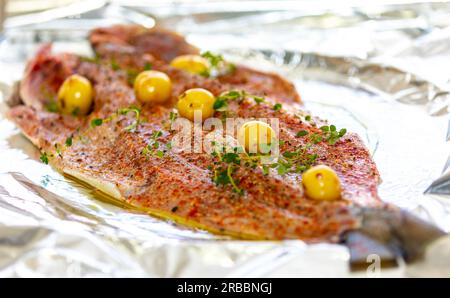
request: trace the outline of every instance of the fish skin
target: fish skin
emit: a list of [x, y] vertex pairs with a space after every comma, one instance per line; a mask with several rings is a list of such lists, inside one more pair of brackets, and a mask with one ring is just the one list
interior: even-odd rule
[[[160, 144], [166, 144], [171, 138], [163, 124], [172, 108], [171, 103], [167, 106], [143, 106], [135, 99], [133, 90], [121, 71], [113, 71], [108, 65], [82, 61], [65, 65], [70, 71], [87, 77], [93, 83], [95, 94], [93, 112], [85, 118], [61, 115], [47, 112], [31, 101], [40, 101], [40, 96], [30, 97], [26, 104], [14, 107], [9, 112], [9, 117], [37, 147], [46, 152], [54, 152], [54, 144], [63, 144], [66, 137], [73, 136], [73, 145], [69, 147], [62, 146], [61, 155], [51, 158], [51, 164], [59, 170], [81, 178], [95, 180], [96, 185], [112, 187], [123, 201], [162, 217], [176, 220], [184, 224], [238, 237], [254, 239], [300, 239], [310, 242], [331, 241], [336, 242], [343, 232], [357, 228], [359, 223], [351, 211], [354, 205], [375, 206], [382, 205], [377, 194], [379, 175], [369, 153], [356, 134], [349, 133], [333, 146], [322, 142], [314, 146], [321, 155], [319, 162], [334, 167], [342, 182], [343, 194], [341, 200], [330, 202], [315, 201], [305, 198], [301, 190], [301, 174], [291, 174], [284, 178], [275, 173], [264, 176], [261, 170], [242, 167], [236, 172], [236, 178], [246, 194], [239, 196], [229, 187], [218, 186], [213, 183], [208, 167], [213, 160], [208, 153], [178, 153], [170, 151], [160, 158], [154, 156], [146, 157], [140, 154], [154, 130], [165, 131]], [[272, 109], [275, 99], [267, 97], [268, 103], [257, 104], [252, 100], [246, 98], [240, 105], [234, 104], [229, 107], [240, 117], [279, 117], [281, 124], [280, 139], [288, 140], [281, 150], [293, 150], [303, 143], [302, 139], [293, 137], [296, 132], [303, 129], [312, 133], [320, 131], [317, 127], [296, 117], [297, 110], [287, 107], [280, 112]], [[93, 128], [89, 125], [92, 119], [108, 117], [117, 110], [133, 105], [142, 108], [142, 115], [147, 121], [141, 124], [136, 132], [128, 132], [124, 129], [133, 121], [132, 115], [121, 116], [98, 127]], [[216, 93], [232, 86], [223, 85], [212, 79], [200, 79], [166, 66], [158, 64], [161, 69], [166, 69], [175, 86], [174, 94], [190, 86], [184, 82], [186, 78], [200, 87], [220, 86]], [[47, 53], [45, 60], [59, 59]], [[40, 71], [25, 74], [40, 76]], [[52, 63], [45, 63], [42, 67], [52, 67]], [[75, 55], [66, 61], [75, 61]], [[23, 82], [28, 82], [30, 78], [24, 78]], [[21, 88], [29, 87], [22, 83]]]
[[97, 53], [105, 55], [101, 52], [105, 49], [105, 45], [118, 45], [125, 51], [132, 51], [139, 55], [150, 53], [158, 60], [168, 63], [174, 58], [180, 55], [193, 54], [198, 54], [199, 50], [194, 46], [187, 43], [182, 36], [174, 32], [158, 27], [149, 29], [139, 25], [128, 25], [121, 24], [113, 26], [97, 28], [91, 31], [89, 38], [91, 44]]
[[51, 44], [45, 44], [40, 47], [36, 55], [27, 65], [20, 89], [20, 96], [24, 103], [37, 109], [42, 109], [46, 107], [54, 101], [59, 87], [65, 78], [72, 74], [74, 68], [78, 62], [78, 57], [68, 54], [50, 55], [51, 51]]

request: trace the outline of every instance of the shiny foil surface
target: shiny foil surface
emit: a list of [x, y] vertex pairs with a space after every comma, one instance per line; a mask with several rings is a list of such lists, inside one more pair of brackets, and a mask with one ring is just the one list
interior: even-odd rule
[[[241, 241], [183, 227], [155, 218], [103, 196], [90, 187], [62, 175], [39, 161], [39, 152], [4, 115], [8, 108], [6, 101], [15, 81], [21, 78], [25, 62], [41, 42], [53, 41], [57, 51], [67, 51], [88, 55], [92, 54], [85, 37], [90, 28], [118, 23], [131, 22], [152, 26], [156, 23], [179, 31], [191, 42], [202, 49], [223, 53], [227, 59], [260, 69], [277, 71], [294, 81], [307, 109], [314, 114], [360, 135], [374, 156], [383, 181], [379, 188], [381, 199], [409, 210], [434, 223], [446, 231], [450, 231], [450, 138], [449, 117], [450, 91], [448, 66], [450, 62], [450, 4], [398, 4], [363, 7], [331, 7], [317, 4], [307, 5], [300, 1], [265, 1], [260, 7], [251, 1], [214, 3], [131, 6], [104, 5], [103, 1], [89, 1], [89, 5], [74, 5], [64, 9], [26, 17], [8, 18], [0, 43], [0, 277], [80, 276], [85, 277], [201, 277], [368, 276], [366, 272], [350, 272], [348, 268], [349, 253], [345, 246], [326, 244], [307, 245], [300, 241]], [[383, 270], [380, 276], [449, 276], [449, 267], [441, 268], [434, 263]], [[441, 245], [432, 249], [435, 255], [447, 251], [449, 246]]]

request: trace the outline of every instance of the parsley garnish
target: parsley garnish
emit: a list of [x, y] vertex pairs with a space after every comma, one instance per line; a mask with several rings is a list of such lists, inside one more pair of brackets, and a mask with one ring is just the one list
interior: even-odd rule
[[236, 70], [236, 66], [233, 64], [228, 62], [224, 59], [222, 55], [218, 54], [215, 54], [209, 51], [202, 53], [202, 55], [201, 56], [205, 58], [209, 61], [210, 67], [208, 70], [201, 74], [202, 76], [209, 77], [212, 75], [217, 75], [234, 72]]
[[331, 125], [329, 126], [324, 126], [320, 127], [324, 135], [325, 140], [331, 145], [333, 145], [342, 137], [346, 134], [347, 130], [344, 128], [338, 131], [335, 125]]
[[277, 172], [279, 175], [283, 175], [287, 173], [288, 171], [288, 165], [281, 163], [279, 163], [277, 167]]
[[169, 119], [167, 120], [163, 120], [163, 127], [168, 130], [171, 131], [173, 130], [173, 125], [178, 116], [179, 115], [175, 112], [171, 111], [169, 114]]
[[130, 132], [135, 131], [140, 122], [140, 109], [135, 107], [131, 107], [127, 108], [123, 108], [118, 110], [118, 114], [121, 115], [126, 115], [130, 112], [134, 112], [135, 114], [135, 119], [131, 124], [126, 127], [125, 126], [125, 130], [130, 131]]
[[216, 111], [218, 111], [222, 112], [227, 111], [229, 101], [236, 100], [240, 101], [244, 99], [246, 95], [245, 91], [239, 91], [234, 90], [226, 92], [225, 92], [218, 96], [215, 101], [213, 107]]
[[113, 58], [110, 63], [111, 64], [111, 68], [115, 71], [120, 70], [120, 66]]
[[56, 155], [57, 153], [57, 156], [61, 158], [62, 157], [61, 150], [58, 143], [56, 143], [54, 144]]
[[215, 101], [213, 107], [215, 110], [220, 111], [225, 111], [227, 107], [227, 103], [226, 99], [225, 99], [221, 97], [217, 97]]
[[[160, 150], [160, 142], [157, 140], [162, 136], [163, 132], [158, 130], [153, 132], [150, 138], [150, 142], [144, 148], [141, 152], [141, 154], [147, 157], [147, 159], [151, 156], [156, 156], [160, 158], [164, 156], [165, 152], [164, 150]], [[166, 145], [166, 148], [169, 149], [171, 148], [171, 143], [170, 143]]]
[[45, 107], [48, 112], [57, 113], [59, 109], [58, 106], [57, 102], [53, 100], [52, 100], [46, 104]]
[[269, 173], [270, 168], [269, 167], [268, 165], [263, 165], [262, 167], [263, 173], [266, 177]]
[[235, 64], [231, 63], [228, 63], [228, 73], [233, 73], [235, 72], [237, 68]]
[[277, 103], [273, 106], [273, 110], [276, 111], [278, 111], [282, 109], [282, 104], [278, 103]]
[[219, 65], [225, 61], [222, 55], [218, 54], [213, 54], [212, 52], [208, 51], [203, 53], [202, 52], [201, 56], [207, 59], [212, 67], [215, 68], [219, 67]]
[[[241, 158], [238, 152], [238, 148], [234, 148], [233, 152], [228, 152], [222, 155], [219, 151], [216, 150], [212, 152], [212, 156], [216, 158], [219, 161], [214, 162], [214, 166], [209, 167], [213, 172], [213, 176], [212, 181], [217, 185], [224, 185], [231, 184], [235, 192], [239, 194], [243, 194], [243, 190], [238, 187], [237, 184], [232, 175], [235, 170], [235, 166], [239, 166], [241, 162]], [[214, 141], [212, 145], [216, 145]]]
[[72, 116], [78, 116], [79, 112], [80, 114], [80, 109], [81, 108], [77, 107], [72, 111], [71, 115], [72, 113]]
[[91, 127], [95, 127], [100, 126], [103, 124], [103, 119], [99, 118], [96, 118], [92, 120], [91, 123]]
[[48, 164], [49, 161], [48, 156], [46, 152], [43, 152], [42, 154], [41, 152], [40, 159], [44, 164]]
[[253, 98], [257, 105], [258, 104], [265, 102], [265, 98], [259, 96], [249, 95], [249, 96]]
[[140, 72], [134, 69], [127, 69], [127, 80], [128, 84], [133, 85], [137, 76], [138, 76], [139, 73]]
[[[268, 175], [273, 168], [279, 175], [284, 175], [288, 173], [302, 173], [308, 169], [316, 163], [318, 155], [312, 151], [312, 144], [308, 142], [307, 144], [292, 151], [286, 151], [276, 158], [272, 159], [268, 154], [276, 142], [272, 142], [272, 144], [267, 144], [267, 154], [257, 153], [248, 153], [240, 147], [228, 148], [223, 147], [221, 152], [227, 152], [223, 154], [216, 150], [211, 154], [215, 159], [214, 164], [208, 168], [213, 172], [213, 181], [218, 185], [224, 185], [231, 184], [235, 192], [241, 194], [244, 192], [239, 187], [233, 175], [237, 167], [242, 166], [253, 169], [260, 168], [263, 174]], [[301, 131], [300, 136], [308, 135], [306, 131]], [[277, 141], [281, 145], [285, 143], [281, 140]]]
[[169, 117], [171, 125], [173, 124], [177, 117], [178, 116], [177, 113], [173, 112], [170, 112]]
[[91, 57], [87, 57], [83, 56], [85, 57], [80, 57], [80, 61], [82, 62], [86, 62], [90, 63], [99, 64], [100, 62], [100, 58], [99, 56]]
[[[320, 127], [320, 129], [322, 133], [321, 134], [317, 133], [312, 133], [309, 138], [310, 140], [313, 144], [317, 144], [323, 141], [323, 140], [327, 141], [330, 145], [334, 145], [339, 139], [345, 135], [347, 131], [345, 128], [341, 129], [338, 131], [335, 125], [326, 126], [328, 125]], [[305, 130], [300, 130], [296, 135], [297, 137], [301, 137], [305, 136], [309, 134], [309, 132]]]
[[135, 116], [135, 120], [129, 125], [124, 129], [131, 132], [132, 132], [136, 129], [140, 122], [141, 121], [140, 116], [140, 109], [136, 107], [130, 107], [126, 108], [123, 108], [119, 109], [114, 113], [108, 117], [103, 119], [101, 118], [96, 118], [91, 121], [91, 127], [93, 128], [99, 126], [100, 126], [104, 123], [110, 121], [115, 117], [119, 115], [126, 115], [130, 112], [134, 112]]
[[[252, 169], [259, 168], [261, 169], [264, 175], [268, 175], [271, 168], [276, 170], [279, 175], [284, 175], [288, 173], [300, 173], [305, 171], [311, 167], [316, 162], [318, 155], [310, 152], [311, 144], [308, 143], [304, 146], [293, 151], [286, 151], [276, 159], [272, 160], [270, 164], [263, 163], [263, 157], [268, 159], [269, 155], [265, 154], [257, 154], [247, 153], [241, 148], [236, 147], [231, 150], [228, 147], [228, 152], [222, 154], [216, 150], [211, 154], [216, 160], [210, 168], [213, 173], [213, 181], [218, 185], [224, 185], [231, 184], [235, 192], [241, 194], [244, 192], [238, 186], [238, 184], [234, 178], [233, 174], [238, 166], [244, 166]], [[269, 151], [273, 145], [273, 144], [268, 146]], [[221, 148], [224, 150], [227, 148]]]
[[313, 153], [308, 153], [311, 146], [310, 144], [307, 144], [303, 147], [297, 149], [293, 151], [287, 151], [283, 153], [281, 158], [278, 159], [278, 164], [277, 169], [279, 174], [282, 175], [288, 172], [300, 173], [310, 168], [315, 162], [318, 156], [317, 154]]
[[156, 139], [162, 136], [162, 131], [161, 131], [157, 130], [159, 131], [154, 131], [151, 136], [152, 139]]
[[152, 69], [152, 64], [150, 62], [146, 62], [144, 66], [144, 70], [147, 71]]
[[246, 98], [248, 97], [254, 99], [254, 101], [258, 104], [265, 102], [264, 98], [259, 96], [253, 95], [247, 93], [243, 90], [239, 91], [237, 90], [233, 90], [231, 91], [225, 92], [218, 96], [217, 96], [215, 101], [213, 107], [216, 111], [223, 112], [227, 111], [229, 102], [235, 100], [239, 102], [241, 102]]
[[73, 140], [73, 136], [69, 136], [65, 141], [65, 145], [68, 147], [72, 146]]
[[233, 165], [232, 164], [228, 164], [225, 168], [222, 168], [216, 171], [215, 170], [215, 175], [213, 179], [216, 185], [224, 185], [231, 184], [233, 188], [233, 189], [236, 193], [241, 194], [243, 193], [243, 190], [238, 187], [232, 175], [235, 170]]
[[316, 144], [320, 143], [323, 139], [321, 135], [316, 133], [312, 133], [314, 134], [311, 134], [310, 139], [312, 143]]
[[296, 135], [298, 137], [302, 137], [308, 135], [308, 131], [304, 130], [299, 131]]

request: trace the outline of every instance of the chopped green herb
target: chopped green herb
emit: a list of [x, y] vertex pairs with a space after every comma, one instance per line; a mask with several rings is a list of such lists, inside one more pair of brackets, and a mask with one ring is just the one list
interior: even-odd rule
[[309, 115], [305, 116], [305, 120], [308, 121], [312, 120], [311, 119], [311, 117], [312, 116]]
[[99, 64], [100, 62], [100, 58], [98, 56], [94, 57], [88, 57], [84, 56], [80, 57], [80, 59], [81, 62], [86, 62], [90, 63]]
[[49, 161], [48, 156], [46, 152], [44, 152], [40, 155], [40, 159], [44, 164], [48, 164]]
[[244, 99], [246, 95], [245, 91], [239, 91], [234, 90], [223, 93], [217, 97], [214, 103], [213, 108], [218, 111], [223, 112], [227, 110], [228, 106], [228, 102], [234, 100], [239, 100], [239, 101]]
[[277, 103], [273, 106], [273, 110], [278, 111], [282, 109], [282, 104], [278, 103]]
[[233, 176], [232, 178], [233, 168], [231, 164], [229, 164], [227, 168], [227, 175], [229, 180], [233, 187], [233, 189], [236, 193], [241, 194], [243, 193], [243, 190], [238, 187], [235, 182]]
[[216, 173], [216, 175], [213, 179], [217, 186], [218, 185], [226, 185], [231, 182], [230, 181], [229, 177], [227, 173], [227, 172], [226, 168], [225, 170], [222, 170]]
[[158, 131], [153, 132], [151, 136], [153, 139], [156, 139], [162, 136], [162, 132], [158, 130]]
[[215, 101], [213, 107], [216, 111], [224, 112], [228, 110], [228, 103], [231, 101], [236, 101], [240, 102], [244, 100], [246, 97], [251, 98], [258, 104], [265, 102], [265, 98], [260, 96], [252, 95], [247, 93], [243, 90], [241, 91], [233, 90], [231, 91], [225, 92], [218, 96]]
[[[264, 148], [261, 146], [262, 149], [267, 149], [267, 153], [247, 153], [243, 150], [237, 150], [241, 147], [231, 148], [236, 150], [223, 150], [224, 154], [217, 150], [211, 153], [214, 158], [213, 164], [208, 167], [213, 174], [213, 181], [218, 185], [224, 185], [231, 184], [235, 192], [242, 194], [244, 192], [238, 186], [238, 184], [233, 176], [237, 167], [247, 167], [252, 169], [261, 168], [264, 175], [269, 175], [271, 168], [276, 170], [279, 175], [284, 175], [288, 173], [301, 173], [305, 171], [315, 164], [318, 157], [318, 155], [312, 151], [312, 143], [308, 143], [300, 147], [293, 151], [285, 151], [275, 159], [266, 159], [271, 156], [267, 155], [276, 142], [272, 142], [273, 144], [267, 144]], [[321, 141], [322, 136], [314, 133], [311, 137], [317, 142]], [[309, 135], [307, 131], [303, 130], [296, 134], [303, 136]], [[284, 144], [283, 140], [279, 140], [278, 144]]]
[[310, 137], [311, 141], [315, 144], [317, 144], [321, 142], [322, 140], [322, 136], [316, 133], [313, 133]]
[[344, 128], [338, 131], [335, 125], [331, 125], [329, 126], [323, 126], [319, 129], [321, 129], [323, 133], [323, 138], [331, 145], [337, 144], [336, 143], [337, 141], [346, 134], [347, 130]]
[[328, 126], [323, 126], [319, 128], [324, 132], [328, 132], [330, 130]]
[[262, 166], [263, 174], [267, 176], [269, 173], [269, 167], [266, 165], [264, 165]]
[[173, 126], [176, 119], [177, 119], [178, 115], [177, 113], [171, 111], [169, 114], [169, 121], [164, 121], [164, 127], [168, 130], [173, 130]]
[[234, 163], [238, 164], [240, 162], [239, 157], [239, 155], [235, 153], [225, 153], [223, 156], [222, 160], [227, 163]]
[[202, 57], [206, 58], [209, 62], [211, 66], [211, 67], [216, 68], [218, 67], [220, 63], [224, 62], [224, 59], [222, 55], [218, 54], [213, 54], [212, 52], [208, 51], [201, 54]]
[[91, 123], [91, 127], [95, 127], [100, 126], [103, 124], [103, 119], [99, 118], [96, 118], [92, 120]]
[[78, 116], [79, 112], [80, 114], [80, 109], [81, 108], [77, 107], [72, 111], [71, 115], [72, 113], [72, 116]]
[[221, 98], [217, 98], [214, 103], [213, 108], [218, 111], [225, 111], [227, 106], [227, 103], [225, 99]]
[[169, 118], [172, 124], [176, 119], [177, 117], [177, 113], [171, 112], [170, 111]]
[[129, 85], [133, 85], [139, 73], [140, 72], [134, 69], [127, 69], [127, 81]]
[[213, 179], [216, 185], [221, 185], [226, 186], [227, 184], [231, 184], [233, 188], [233, 189], [236, 193], [241, 194], [243, 193], [243, 190], [238, 187], [232, 175], [234, 170], [232, 164], [229, 164], [226, 168], [222, 168], [219, 170], [215, 170], [215, 175]]
[[59, 109], [58, 105], [56, 101], [53, 100], [48, 103], [47, 103], [45, 107], [48, 112], [57, 113]]
[[[149, 158], [149, 156], [157, 156], [157, 157], [161, 158], [165, 155], [165, 150], [160, 150], [161, 145], [159, 141], [157, 140], [163, 135], [162, 131], [157, 130], [152, 133], [150, 139], [149, 143], [147, 144], [141, 152], [141, 154]], [[169, 142], [166, 146], [167, 150], [170, 150], [172, 146], [173, 145]]]
[[120, 70], [120, 66], [114, 59], [112, 61], [111, 59], [110, 65], [111, 63], [111, 68], [115, 71]]
[[140, 109], [136, 107], [131, 107], [127, 108], [123, 108], [118, 110], [118, 114], [121, 115], [126, 115], [130, 112], [134, 112], [135, 116], [135, 120], [129, 125], [126, 128], [125, 126], [125, 130], [130, 131], [130, 132], [135, 131], [140, 122]]
[[68, 137], [65, 141], [65, 145], [68, 147], [72, 146], [73, 140], [73, 136]]
[[234, 73], [236, 70], [236, 65], [232, 63], [228, 63], [228, 73]]
[[287, 165], [280, 163], [277, 168], [277, 171], [279, 175], [284, 175], [288, 170], [288, 169]]
[[62, 157], [60, 148], [58, 143], [56, 143], [54, 144], [55, 150], [55, 151], [58, 157]]
[[296, 135], [298, 137], [302, 137], [308, 135], [308, 131], [304, 130], [299, 131]]
[[235, 71], [236, 67], [235, 65], [224, 60], [223, 56], [218, 54], [213, 54], [212, 52], [208, 51], [204, 52], [201, 56], [205, 58], [209, 61], [210, 67], [210, 68], [202, 73], [201, 74], [202, 76], [209, 77], [212, 75], [210, 74], [216, 74], [231, 73]]
[[144, 66], [144, 70], [147, 71], [152, 69], [152, 64], [150, 62], [146, 62]]
[[265, 102], [265, 99], [263, 97], [255, 96], [250, 96], [253, 97], [254, 101], [258, 104], [263, 103], [261, 102]]
[[209, 69], [207, 69], [205, 70], [200, 73], [198, 74], [203, 77], [208, 78], [211, 76], [211, 73]]

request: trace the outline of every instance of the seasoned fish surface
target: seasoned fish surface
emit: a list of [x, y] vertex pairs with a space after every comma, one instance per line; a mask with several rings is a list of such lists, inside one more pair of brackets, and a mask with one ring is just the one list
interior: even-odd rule
[[[127, 59], [131, 55], [136, 59], [141, 59], [142, 55], [147, 55], [154, 64], [167, 64], [176, 56], [188, 54], [199, 54], [199, 50], [186, 42], [182, 37], [175, 33], [161, 29], [148, 29], [135, 25], [119, 25], [106, 28], [100, 28], [92, 31], [90, 35], [90, 41], [95, 51], [100, 57], [112, 59], [117, 59], [122, 62]], [[287, 102], [300, 102], [300, 97], [296, 91], [294, 85], [277, 74], [258, 71], [242, 65], [237, 65], [234, 71], [220, 75], [214, 81], [225, 87], [231, 85], [236, 89], [243, 89], [257, 95], [264, 95], [275, 97], [280, 101]]]
[[[312, 145], [310, 150], [318, 155], [316, 163], [329, 165], [338, 173], [342, 184], [342, 199], [334, 201], [317, 201], [306, 198], [301, 189], [301, 173], [280, 174], [273, 170], [266, 176], [261, 168], [237, 167], [233, 175], [243, 193], [238, 195], [229, 185], [218, 185], [213, 181], [210, 168], [215, 159], [210, 153], [178, 152], [167, 148], [174, 136], [168, 124], [176, 99], [184, 90], [195, 87], [205, 88], [217, 95], [225, 91], [243, 89], [251, 93], [258, 91], [259, 85], [252, 82], [256, 75], [272, 82], [282, 79], [286, 86], [263, 92], [267, 101], [260, 103], [248, 98], [230, 104], [229, 113], [239, 118], [278, 118], [280, 123], [279, 139], [283, 141], [280, 152], [291, 152], [305, 145], [308, 139], [295, 136], [300, 131], [307, 131], [309, 135], [321, 133], [319, 126], [325, 122], [316, 118], [312, 121], [305, 121], [305, 112], [298, 109], [299, 98], [292, 84], [277, 76], [250, 70], [248, 79], [235, 82], [233, 77], [222, 78], [205, 78], [172, 68], [166, 64], [175, 55], [198, 52], [193, 46], [178, 46], [183, 40], [166, 33], [142, 32], [135, 28], [130, 38], [130, 26], [95, 30], [90, 38], [102, 62], [92, 61], [71, 54], [51, 55], [49, 46], [45, 46], [29, 64], [21, 85], [21, 95], [25, 104], [10, 108], [9, 117], [35, 145], [48, 155], [52, 165], [61, 171], [81, 179], [118, 199], [143, 209], [157, 216], [174, 220], [183, 224], [237, 237], [256, 239], [301, 239], [312, 242], [323, 241], [337, 241], [343, 232], [358, 227], [358, 222], [352, 214], [352, 206], [382, 206], [377, 194], [379, 175], [369, 153], [357, 135], [349, 133], [332, 145], [322, 141]], [[88, 116], [80, 117], [49, 112], [45, 108], [48, 98], [40, 93], [40, 86], [53, 86], [54, 82], [62, 82], [69, 74], [81, 74], [92, 82], [95, 93], [93, 110]], [[173, 83], [172, 98], [166, 105], [143, 105], [137, 101], [127, 76], [128, 70], [141, 71], [149, 61], [152, 67], [168, 74]], [[158, 142], [165, 151], [163, 156], [141, 154], [156, 132], [161, 132]], [[171, 54], [157, 55], [159, 50], [175, 42], [177, 50]], [[139, 107], [141, 120], [137, 124], [135, 112], [121, 113], [116, 112], [131, 107]], [[287, 107], [276, 111], [272, 106], [278, 102], [287, 103]], [[112, 58], [120, 67], [115, 69], [105, 62]], [[64, 71], [48, 76], [55, 68], [55, 64]], [[93, 119], [104, 119], [101, 125], [92, 126]], [[64, 145], [67, 138], [72, 138], [71, 146]], [[164, 47], [153, 45], [160, 38]], [[139, 41], [150, 37], [152, 42]], [[134, 130], [127, 128], [136, 123]], [[205, 136], [210, 131], [203, 130]]]

